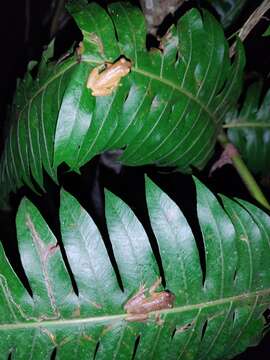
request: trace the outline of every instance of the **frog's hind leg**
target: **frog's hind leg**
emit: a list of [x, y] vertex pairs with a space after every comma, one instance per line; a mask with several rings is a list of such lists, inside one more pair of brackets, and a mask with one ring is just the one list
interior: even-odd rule
[[87, 88], [91, 90], [94, 85], [97, 78], [98, 78], [99, 72], [98, 68], [94, 68], [90, 73], [90, 74], [87, 81]]

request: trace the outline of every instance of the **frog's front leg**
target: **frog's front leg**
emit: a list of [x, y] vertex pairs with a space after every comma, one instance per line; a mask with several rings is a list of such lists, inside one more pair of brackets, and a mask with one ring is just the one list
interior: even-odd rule
[[146, 284], [140, 284], [139, 290], [135, 294], [133, 297], [134, 298], [142, 297], [140, 296], [145, 293], [146, 290], [145, 285]]
[[162, 281], [161, 277], [160, 276], [150, 288], [149, 290], [149, 294], [152, 295], [156, 292], [156, 290], [160, 285]]

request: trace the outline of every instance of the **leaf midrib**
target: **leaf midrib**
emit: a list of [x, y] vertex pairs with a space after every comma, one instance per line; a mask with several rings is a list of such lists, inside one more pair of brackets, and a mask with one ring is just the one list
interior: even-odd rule
[[[174, 89], [187, 97], [194, 102], [197, 103], [213, 122], [215, 126], [218, 121], [215, 117], [205, 105], [195, 96], [191, 93], [186, 90], [182, 87], [177, 85], [171, 81], [154, 74], [148, 71], [146, 71], [137, 67], [132, 67], [131, 71], [135, 72], [152, 79], [160, 82]], [[48, 85], [75, 65], [79, 62], [75, 60], [62, 70], [57, 73], [50, 78], [27, 100], [24, 106], [20, 110], [19, 115], [24, 112], [24, 111], [28, 106], [28, 104], [32, 102], [34, 98], [44, 91], [48, 86]], [[86, 60], [80, 61], [96, 65], [102, 64], [107, 61], [100, 62], [91, 60], [92, 61]]]
[[[205, 105], [195, 96], [191, 93], [186, 90], [182, 87], [177, 85], [171, 81], [154, 74], [148, 71], [146, 71], [137, 67], [133, 67], [132, 66], [131, 71], [142, 75], [151, 79], [156, 80], [174, 89], [187, 97], [199, 105], [206, 114], [210, 117], [216, 127], [217, 122], [219, 121], [215, 117]], [[101, 65], [106, 62], [110, 62], [106, 60], [99, 62], [85, 59], [83, 61], [88, 63], [97, 65]]]
[[150, 78], [158, 81], [166, 85], [171, 87], [177, 91], [184, 95], [194, 102], [198, 104], [206, 114], [210, 117], [213, 122], [213, 123], [216, 127], [217, 122], [218, 124], [218, 119], [215, 118], [215, 117], [205, 105], [195, 96], [191, 93], [186, 90], [182, 87], [177, 85], [171, 81], [163, 78], [147, 71], [137, 68], [132, 68], [131, 71], [138, 73]]
[[[102, 316], [81, 318], [65, 319], [58, 319], [39, 321], [24, 322], [20, 322], [12, 324], [4, 324], [0, 325], [0, 331], [15, 330], [30, 328], [46, 327], [65, 326], [80, 324], [93, 323], [111, 322], [115, 321], [124, 320], [127, 315], [125, 312], [125, 314], [109, 315]], [[247, 302], [254, 298], [258, 298], [255, 300], [257, 301], [259, 297], [270, 295], [270, 288], [262, 290], [224, 298], [208, 301], [202, 303], [194, 304], [189, 305], [177, 306], [171, 309], [167, 309], [150, 312], [149, 315], [166, 314], [181, 313], [191, 311], [198, 309], [202, 309], [214, 307], [233, 302], [234, 303], [243, 303], [242, 306]]]
[[[187, 91], [182, 87], [177, 85], [171, 81], [163, 78], [147, 71], [141, 69], [136, 66], [131, 68], [131, 71], [136, 72], [140, 74], [150, 78], [158, 81], [171, 87], [189, 98], [193, 101], [197, 103], [208, 115], [212, 120], [214, 124], [215, 125], [218, 121], [215, 117], [204, 104], [199, 101], [197, 97], [194, 97], [191, 93]], [[92, 61], [83, 60], [83, 61], [91, 63], [97, 64], [98, 62], [91, 60]], [[87, 39], [91, 37], [87, 36], [84, 36], [84, 41], [89, 42], [91, 42]], [[108, 60], [104, 60], [105, 61], [101, 62], [99, 63], [102, 64]], [[88, 35], [90, 35], [90, 33], [86, 32]], [[135, 65], [137, 62], [136, 60]]]

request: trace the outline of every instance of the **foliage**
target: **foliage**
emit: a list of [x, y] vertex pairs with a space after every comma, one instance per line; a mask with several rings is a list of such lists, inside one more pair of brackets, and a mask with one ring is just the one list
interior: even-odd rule
[[[245, 349], [248, 345], [257, 343], [263, 332], [265, 321], [262, 314], [269, 305], [270, 295], [270, 239], [269, 234], [270, 218], [259, 209], [242, 201], [238, 203], [222, 196], [223, 208], [209, 191], [197, 179], [197, 213], [203, 237], [206, 266], [205, 275], [202, 271], [197, 245], [187, 221], [175, 203], [151, 181], [146, 179], [146, 196], [151, 223], [158, 243], [167, 288], [175, 294], [176, 300], [173, 309], [160, 310], [160, 320], [156, 321], [156, 312], [151, 313], [146, 323], [126, 321], [123, 306], [143, 282], [150, 287], [159, 276], [158, 265], [142, 225], [127, 205], [112, 193], [106, 192], [106, 219], [111, 243], [124, 290], [120, 289], [115, 272], [99, 232], [93, 220], [73, 197], [65, 192], [61, 192], [60, 217], [63, 247], [59, 247], [57, 240], [36, 208], [26, 199], [22, 201], [16, 218], [20, 256], [33, 294], [32, 298], [13, 271], [1, 247], [1, 261], [0, 292], [1, 296], [0, 331], [1, 359], [6, 359], [10, 352], [17, 359], [48, 359], [56, 346], [58, 359], [101, 359], [106, 358], [129, 359], [134, 354], [134, 359], [228, 359]], [[79, 293], [74, 292], [70, 277], [60, 252], [65, 252]]]
[[228, 136], [231, 142], [235, 144], [250, 169], [256, 173], [269, 174], [270, 164], [270, 115], [269, 111], [270, 103], [270, 90], [266, 93], [262, 100], [262, 82], [251, 84], [248, 90], [243, 104], [240, 108], [228, 114], [227, 125], [229, 127], [228, 132]]
[[[231, 200], [222, 195], [217, 199], [196, 177], [197, 213], [189, 223], [176, 204], [147, 177], [146, 182], [146, 198], [149, 224], [141, 223], [127, 204], [111, 192], [106, 190], [104, 224], [108, 236], [103, 239], [99, 227], [73, 196], [62, 190], [59, 213], [60, 234], [57, 238], [35, 206], [27, 199], [22, 200], [16, 218], [16, 223], [20, 260], [25, 274], [15, 274], [16, 263], [9, 259], [0, 243], [0, 359], [49, 359], [53, 353], [59, 359], [153, 359], [220, 360], [231, 359], [249, 346], [257, 344], [267, 330], [266, 312], [270, 302], [270, 217], [260, 209], [240, 199]], [[150, 164], [175, 167], [183, 173], [204, 168], [213, 153], [217, 138], [225, 147], [228, 137], [220, 131], [223, 126], [253, 172], [268, 173], [270, 149], [269, 117], [270, 91], [264, 94], [261, 83], [253, 84], [241, 98], [245, 54], [241, 42], [236, 39], [236, 56], [232, 55], [222, 27], [208, 11], [192, 9], [184, 14], [168, 31], [156, 49], [147, 50], [145, 21], [139, 9], [126, 2], [113, 2], [106, 8], [85, 0], [69, 0], [68, 9], [81, 31], [83, 40], [76, 48], [69, 49], [67, 55], [58, 61], [53, 60], [54, 40], [44, 52], [40, 63], [30, 62], [25, 78], [18, 83], [12, 111], [10, 130], [0, 162], [1, 203], [9, 193], [25, 184], [34, 191], [45, 190], [43, 170], [57, 183], [58, 166], [65, 163], [76, 172], [91, 159], [107, 150], [121, 149], [122, 155], [117, 161], [132, 166]], [[94, 68], [105, 69], [107, 63], [115, 63], [122, 57], [131, 62], [131, 70], [109, 96], [93, 96], [86, 85], [89, 74]], [[174, 307], [169, 308], [162, 303], [161, 309], [139, 314], [148, 318], [143, 322], [132, 320], [124, 306], [145, 284], [148, 305], [169, 291], [175, 295]], [[207, 0], [220, 16], [223, 27], [230, 27], [246, 4], [246, 0]], [[247, 176], [239, 172], [251, 193], [258, 200], [258, 187], [238, 153], [233, 161], [235, 169], [244, 168]], [[153, 298], [149, 290], [161, 275], [163, 281]], [[268, 207], [268, 203], [262, 194], [261, 203]], [[255, 19], [250, 18], [249, 25], [253, 27]]]
[[[82, 2], [76, 2], [69, 7], [84, 37], [80, 59], [75, 55], [59, 63], [48, 62], [48, 51], [45, 53], [36, 79], [32, 80], [29, 73], [18, 87], [14, 104], [13, 119], [11, 129], [0, 164], [2, 194], [7, 194], [10, 190], [14, 190], [24, 183], [33, 188], [32, 179], [42, 188], [43, 184], [43, 168], [57, 182], [57, 166], [64, 162], [76, 171], [94, 156], [106, 150], [120, 148], [125, 149], [120, 161], [128, 165], [158, 164], [175, 166], [183, 172], [189, 172], [191, 167], [203, 168], [212, 154], [218, 133], [226, 114], [236, 102], [241, 90], [242, 82], [242, 73], [245, 61], [242, 45], [238, 42], [238, 54], [232, 65], [229, 58], [228, 45], [220, 25], [208, 12], [204, 11], [202, 15], [194, 8], [181, 18], [176, 27], [172, 26], [162, 41], [162, 50], [147, 51], [145, 47], [145, 26], [143, 16], [139, 10], [126, 3], [112, 3], [108, 9], [109, 14], [95, 3], [87, 5]], [[132, 72], [121, 81], [121, 86], [109, 96], [93, 97], [85, 86], [90, 70], [106, 61], [113, 62], [121, 55], [132, 61]]]

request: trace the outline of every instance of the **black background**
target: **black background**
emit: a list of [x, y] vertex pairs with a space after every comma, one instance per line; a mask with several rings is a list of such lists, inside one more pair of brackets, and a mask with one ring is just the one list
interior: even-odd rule
[[[102, 221], [102, 195], [103, 187], [109, 188], [128, 203], [141, 220], [145, 221], [145, 206], [143, 194], [144, 173], [146, 173], [179, 204], [192, 227], [194, 232], [199, 234], [198, 225], [194, 220], [196, 201], [193, 182], [190, 176], [180, 174], [168, 169], [158, 169], [152, 166], [136, 168], [105, 166], [98, 157], [82, 168], [83, 177], [73, 174], [67, 174], [64, 166], [59, 171], [60, 178], [66, 189], [78, 197], [83, 205], [97, 221]], [[51, 1], [23, 0], [1, 2], [0, 25], [2, 26], [0, 100], [0, 151], [3, 147], [8, 125], [7, 115], [15, 87], [17, 77], [22, 77], [26, 69], [27, 64], [30, 59], [39, 59], [44, 45], [49, 42], [50, 12]], [[33, 194], [27, 189], [21, 189], [16, 196], [12, 197], [14, 208], [10, 213], [0, 213], [0, 236], [12, 264], [22, 280], [26, 283], [18, 257], [14, 224], [14, 218], [18, 204], [22, 196], [26, 195], [38, 205], [44, 217], [55, 232], [59, 232], [59, 227], [55, 220], [58, 207], [59, 195], [59, 188], [47, 178], [47, 185], [48, 193], [40, 197]], [[262, 38], [261, 35], [270, 23], [264, 18], [251, 34], [245, 43], [247, 54], [247, 82], [259, 73], [266, 78], [270, 70], [270, 38]], [[208, 174], [211, 165], [222, 150], [217, 146], [216, 156], [212, 160], [207, 168], [202, 173], [194, 172], [215, 193], [222, 193], [231, 197], [236, 196], [254, 202], [247, 192], [238, 175], [230, 165], [226, 165], [209, 178]], [[71, 19], [58, 34], [56, 43], [59, 53], [63, 52], [69, 48], [74, 40], [79, 40], [80, 35]], [[257, 357], [264, 359], [270, 358], [270, 337], [266, 336], [258, 347], [250, 348], [235, 359], [253, 359]], [[233, 33], [243, 22], [260, 1], [251, 0], [236, 23], [227, 33]], [[196, 2], [192, 1], [183, 7], [182, 13]], [[263, 191], [270, 197], [270, 189], [265, 187]], [[266, 88], [270, 81], [266, 80]], [[168, 22], [173, 19], [169, 17]]]

